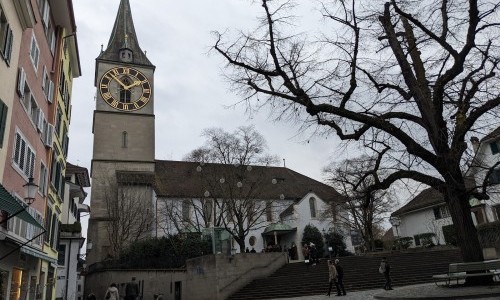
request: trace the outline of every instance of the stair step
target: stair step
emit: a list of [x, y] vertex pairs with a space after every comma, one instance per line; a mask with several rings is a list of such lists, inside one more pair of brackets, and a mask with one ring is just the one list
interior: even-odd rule
[[[301, 262], [287, 264], [266, 278], [258, 279], [253, 281], [228, 298], [230, 299], [261, 299], [284, 298], [322, 294], [326, 293], [328, 286], [328, 270], [326, 260], [322, 260], [318, 265], [308, 266]], [[461, 255], [457, 249], [449, 250], [412, 253], [398, 253], [387, 255], [391, 268], [391, 274], [394, 286], [400, 286], [423, 283], [432, 282], [432, 275], [447, 272], [449, 263], [462, 261]], [[381, 256], [352, 256], [340, 258], [344, 271], [344, 284], [347, 291], [355, 291], [382, 288], [385, 279], [378, 272]]]

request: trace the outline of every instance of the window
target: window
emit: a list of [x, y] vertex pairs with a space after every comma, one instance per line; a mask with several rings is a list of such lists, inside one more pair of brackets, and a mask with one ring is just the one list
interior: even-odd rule
[[122, 134], [122, 148], [127, 148], [128, 144], [127, 137], [128, 139], [128, 135], [127, 131], [123, 131]]
[[434, 215], [436, 220], [439, 219], [450, 217], [449, 209], [448, 206], [444, 205], [441, 206], [433, 208]]
[[50, 240], [50, 236], [52, 220], [52, 211], [51, 207], [47, 207], [45, 223], [46, 233], [45, 232], [45, 237], [44, 241], [48, 243]]
[[13, 36], [12, 31], [8, 23], [4, 12], [1, 6], [0, 8], [0, 53], [7, 64], [10, 64], [10, 61], [12, 52]]
[[55, 127], [56, 135], [59, 136], [60, 134], [61, 127], [62, 123], [62, 112], [60, 108], [58, 106], [57, 111]]
[[[130, 103], [131, 101], [131, 92], [130, 90], [125, 88], [126, 87], [122, 87], [120, 90], [120, 102], [125, 103]], [[125, 86], [129, 86], [133, 83], [131, 81], [128, 77], [124, 77], [123, 79], [122, 77], [122, 81]]]
[[34, 34], [33, 34], [31, 42], [30, 53], [30, 57], [32, 62], [35, 69], [36, 71], [38, 67], [38, 65], [40, 52], [39, 47]]
[[54, 88], [54, 84], [50, 79], [50, 77], [45, 67], [44, 68], [44, 72], [42, 84], [42, 88], [44, 92], [44, 94], [46, 98], [49, 103], [52, 103]]
[[316, 218], [316, 201], [314, 197], [311, 197], [309, 200], [310, 209], [311, 217], [312, 218]]
[[16, 132], [15, 138], [14, 153], [13, 162], [17, 168], [21, 171], [28, 177], [33, 177], [34, 166], [35, 160], [35, 153], [33, 149], [20, 133]]
[[65, 260], [66, 249], [66, 245], [62, 244], [61, 243], [58, 247], [57, 252], [58, 250], [58, 265], [60, 266], [64, 266], [65, 264], [66, 258]]
[[414, 235], [415, 246], [419, 246], [421, 245], [420, 240], [420, 234], [416, 234], [418, 235]]
[[272, 203], [268, 201], [266, 201], [266, 208], [265, 206], [266, 212], [266, 219], [268, 222], [272, 222], [273, 221], [272, 208]]
[[213, 206], [212, 200], [205, 200], [203, 206], [204, 213], [205, 219], [207, 222], [211, 222], [212, 218], [212, 214]]
[[3, 141], [6, 128], [6, 123], [8, 108], [0, 98], [0, 148], [3, 148]]
[[493, 207], [493, 210], [495, 214], [496, 218], [496, 220], [500, 220], [500, 205], [497, 205]]
[[39, 182], [39, 186], [38, 188], [40, 193], [45, 196], [47, 191], [47, 184], [48, 174], [46, 166], [41, 161], [40, 166]]
[[190, 217], [190, 204], [189, 200], [184, 200], [182, 203], [182, 217], [183, 221], [189, 221]]
[[499, 147], [496, 141], [491, 143], [490, 142], [490, 147], [492, 154], [496, 154], [500, 152]]
[[488, 184], [499, 184], [500, 182], [500, 169], [496, 169], [492, 171], [492, 172], [489, 176]]
[[[8, 228], [10, 228], [11, 232], [18, 236], [32, 241], [33, 244], [42, 245], [42, 236], [41, 238], [42, 229], [39, 228], [31, 224], [26, 222], [19, 218], [16, 217], [9, 220], [8, 223], [9, 223]], [[41, 224], [43, 223], [43, 219], [33, 207], [27, 207], [26, 210], [35, 220]], [[17, 201], [23, 201], [16, 197]]]

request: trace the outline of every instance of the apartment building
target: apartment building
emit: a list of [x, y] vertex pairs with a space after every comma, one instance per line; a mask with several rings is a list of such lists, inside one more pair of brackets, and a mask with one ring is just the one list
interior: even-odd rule
[[[64, 191], [65, 171], [68, 143], [67, 133], [69, 126], [72, 80], [80, 75], [78, 51], [75, 32], [76, 28], [71, 0], [22, 0], [16, 1], [0, 0], [0, 44], [1, 48], [0, 75], [4, 83], [0, 88], [0, 107], [2, 143], [0, 154], [1, 201], [0, 270], [0, 298], [11, 299], [54, 299], [58, 255], [57, 250]], [[36, 187], [35, 195], [27, 198], [23, 190], [28, 186]]]

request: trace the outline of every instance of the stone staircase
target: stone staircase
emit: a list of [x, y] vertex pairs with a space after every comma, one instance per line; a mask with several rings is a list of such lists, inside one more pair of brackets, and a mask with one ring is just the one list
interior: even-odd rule
[[[285, 298], [310, 295], [325, 294], [328, 288], [328, 270], [326, 260], [322, 260], [320, 264], [313, 266], [308, 266], [301, 262], [288, 264], [266, 278], [255, 280], [228, 298], [232, 300]], [[442, 250], [408, 253], [394, 253], [386, 255], [391, 266], [391, 275], [393, 286], [401, 286], [432, 282], [432, 275], [446, 273], [449, 263], [462, 261], [460, 251], [455, 249]], [[382, 256], [355, 256], [339, 258], [344, 269], [344, 283], [346, 292], [370, 289], [382, 288], [385, 281], [382, 275], [378, 273], [378, 269]], [[335, 287], [332, 287], [332, 296], [335, 292]]]

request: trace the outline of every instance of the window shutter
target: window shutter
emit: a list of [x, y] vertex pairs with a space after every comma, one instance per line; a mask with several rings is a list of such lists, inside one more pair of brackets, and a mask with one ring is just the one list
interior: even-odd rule
[[13, 36], [12, 31], [9, 25], [7, 23], [7, 27], [6, 29], [7, 33], [6, 40], [4, 56], [6, 60], [7, 64], [10, 64], [10, 61], [12, 53]]
[[18, 79], [17, 91], [19, 96], [23, 99], [25, 87], [26, 75], [23, 68], [21, 68], [23, 67], [19, 68]]
[[8, 107], [0, 100], [0, 148], [3, 148], [3, 141], [6, 127], [6, 123]]
[[54, 85], [53, 81], [50, 81], [48, 96], [48, 99], [47, 99], [49, 103], [52, 103], [53, 102], [54, 92]]

